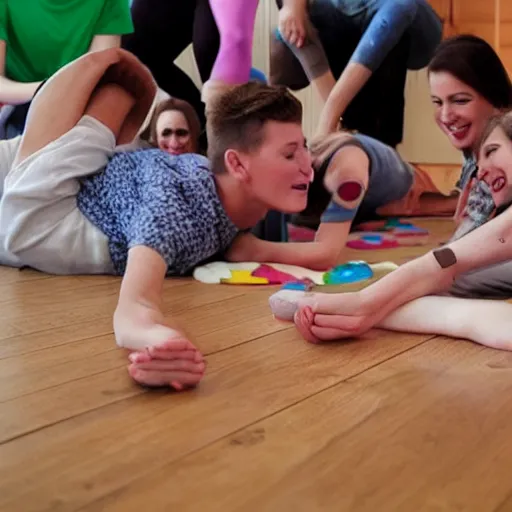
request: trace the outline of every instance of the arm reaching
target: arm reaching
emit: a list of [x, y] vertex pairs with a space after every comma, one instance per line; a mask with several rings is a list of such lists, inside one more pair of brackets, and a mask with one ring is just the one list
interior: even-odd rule
[[455, 263], [443, 269], [436, 259], [433, 251], [407, 263], [360, 292], [353, 294], [313, 294], [300, 301], [299, 306], [302, 310], [308, 309], [313, 316], [312, 326], [329, 330], [330, 339], [359, 335], [381, 322], [399, 307], [415, 299], [447, 290], [456, 276], [485, 266], [489, 266], [512, 258], [512, 207], [502, 214], [463, 237], [445, 246], [453, 251]]
[[167, 265], [162, 257], [154, 250], [144, 246], [137, 246], [130, 249], [125, 275], [122, 282], [117, 308], [114, 317], [114, 328], [118, 345], [132, 350], [143, 350], [149, 347], [179, 336], [178, 332], [171, 328], [166, 322], [162, 312], [162, 288], [166, 273]]
[[154, 250], [144, 246], [136, 246], [129, 250], [127, 266], [121, 287], [118, 305], [114, 315], [114, 331], [118, 345], [135, 351], [130, 356], [129, 372], [133, 379], [141, 384], [152, 386], [172, 386], [177, 390], [196, 385], [203, 377], [205, 366], [201, 354], [180, 331], [170, 326], [162, 312], [162, 289], [167, 267], [163, 258]]
[[259, 239], [251, 234], [243, 234], [239, 235], [227, 253], [227, 260], [236, 262], [253, 261], [265, 263], [279, 263], [299, 266], [313, 270], [324, 271], [331, 268], [340, 262], [343, 250], [350, 228], [350, 222], [321, 224], [317, 233], [315, 241], [306, 243], [270, 242]]
[[[333, 195], [333, 199], [322, 217], [322, 221], [316, 234], [315, 241], [308, 243], [277, 243], [260, 240], [252, 235], [240, 235], [233, 245], [228, 253], [228, 258], [234, 261], [258, 261], [272, 263], [280, 263], [300, 266], [319, 271], [327, 270], [342, 262], [343, 253], [349, 233], [352, 222], [368, 188], [369, 172], [369, 158], [360, 146], [348, 145], [336, 151], [335, 155], [330, 159], [324, 179], [325, 186]], [[323, 161], [329, 158], [327, 154], [319, 155], [319, 160]], [[350, 136], [347, 136], [347, 142], [350, 142]]]

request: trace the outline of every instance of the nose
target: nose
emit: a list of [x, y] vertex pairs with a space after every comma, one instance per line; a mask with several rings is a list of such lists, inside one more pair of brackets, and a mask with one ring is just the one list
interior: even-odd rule
[[180, 142], [179, 138], [175, 135], [174, 134], [170, 137], [169, 142], [170, 147], [175, 148], [179, 147], [180, 146]]
[[443, 123], [448, 124], [454, 121], [455, 119], [455, 115], [452, 108], [449, 104], [450, 103], [443, 103], [445, 104], [441, 107], [441, 111], [440, 118]]
[[301, 160], [300, 161], [300, 171], [305, 175], [312, 181], [313, 173], [314, 173], [312, 165], [312, 158], [310, 152], [306, 149], [305, 148], [304, 153], [304, 154]]

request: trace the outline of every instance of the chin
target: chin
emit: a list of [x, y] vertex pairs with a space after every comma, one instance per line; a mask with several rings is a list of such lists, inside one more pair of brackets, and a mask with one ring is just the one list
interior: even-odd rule
[[303, 201], [290, 201], [286, 204], [282, 204], [277, 208], [273, 208], [283, 213], [290, 214], [294, 214], [299, 213], [305, 210], [307, 206], [307, 198]]

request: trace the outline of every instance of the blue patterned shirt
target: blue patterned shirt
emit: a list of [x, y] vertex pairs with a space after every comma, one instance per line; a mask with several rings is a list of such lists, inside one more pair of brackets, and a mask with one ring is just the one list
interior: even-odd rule
[[214, 179], [207, 159], [199, 155], [191, 154], [172, 156], [157, 149], [132, 151], [114, 154], [104, 171], [83, 180], [77, 199], [80, 211], [108, 237], [110, 252], [115, 271], [119, 276], [125, 271], [129, 249], [140, 244], [158, 252], [168, 265], [167, 275], [184, 275], [198, 264], [227, 249], [233, 241], [238, 231], [224, 210], [217, 193]]

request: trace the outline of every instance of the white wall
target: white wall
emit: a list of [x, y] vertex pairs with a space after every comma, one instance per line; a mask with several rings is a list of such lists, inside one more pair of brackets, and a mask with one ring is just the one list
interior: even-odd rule
[[[428, 89], [428, 85], [425, 71], [409, 72], [405, 92], [406, 104], [404, 134], [404, 140], [398, 149], [404, 158], [414, 163], [434, 163], [457, 164], [461, 162], [461, 154], [453, 148], [437, 127], [433, 119], [433, 112]], [[277, 11], [274, 0], [260, 0], [255, 29], [253, 53], [253, 66], [268, 74], [269, 70], [269, 43], [271, 30], [277, 25]], [[313, 132], [318, 118], [320, 106], [317, 96], [310, 87], [296, 94], [304, 106], [304, 130], [309, 138]], [[177, 60], [177, 64], [184, 69], [199, 86], [200, 80], [191, 48], [187, 48]]]

